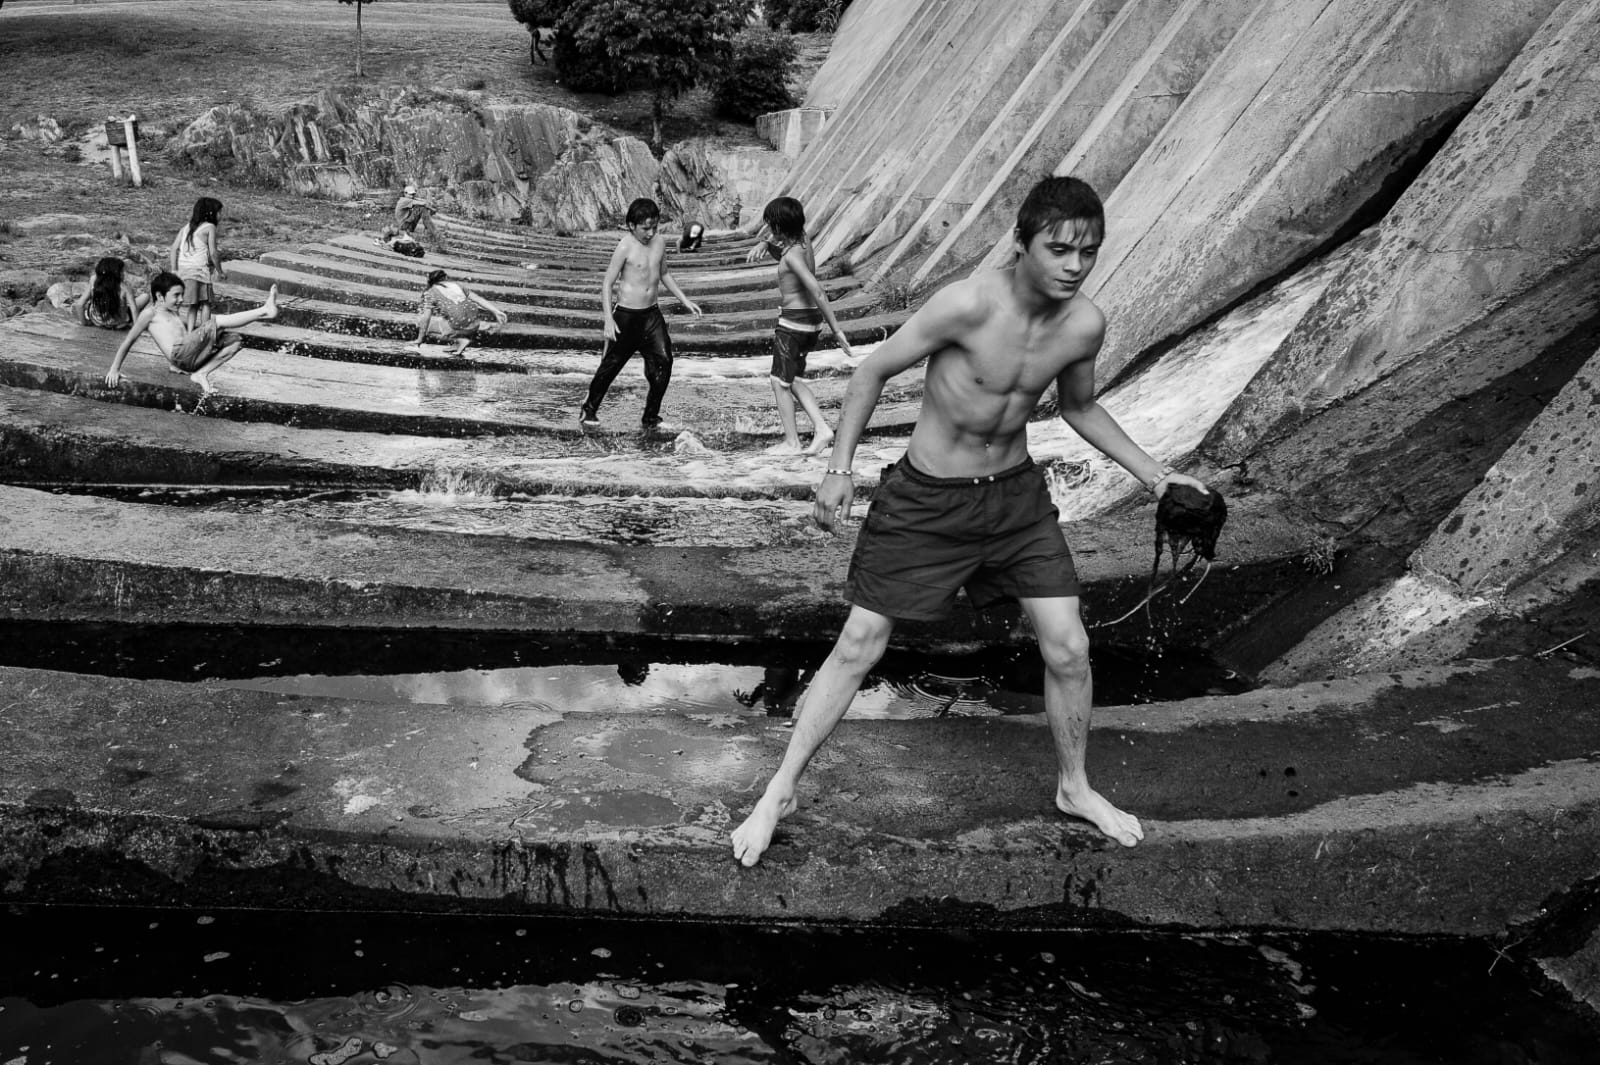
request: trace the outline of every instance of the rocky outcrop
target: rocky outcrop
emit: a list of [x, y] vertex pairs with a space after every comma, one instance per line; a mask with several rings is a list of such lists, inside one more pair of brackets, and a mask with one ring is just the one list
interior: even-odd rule
[[281, 186], [304, 194], [346, 199], [415, 182], [444, 204], [470, 216], [523, 221], [543, 229], [585, 231], [619, 225], [631, 200], [646, 196], [658, 199], [668, 220], [691, 217], [736, 224], [742, 204], [763, 199], [787, 165], [779, 152], [719, 149], [696, 141], [678, 145], [659, 162], [645, 143], [595, 124], [576, 112], [552, 106], [491, 104], [470, 92], [447, 93], [398, 90], [357, 97], [327, 91], [278, 115], [265, 115], [233, 104], [214, 107], [184, 129], [169, 149], [177, 161], [200, 170]]

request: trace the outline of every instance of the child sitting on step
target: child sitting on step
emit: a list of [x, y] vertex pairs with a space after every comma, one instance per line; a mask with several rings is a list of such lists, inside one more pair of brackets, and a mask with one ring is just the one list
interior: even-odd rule
[[89, 284], [77, 301], [74, 310], [75, 317], [84, 325], [108, 329], [125, 329], [131, 326], [139, 312], [149, 301], [149, 297], [141, 294], [136, 296], [125, 280], [125, 263], [120, 257], [108, 256], [100, 259], [95, 268]]

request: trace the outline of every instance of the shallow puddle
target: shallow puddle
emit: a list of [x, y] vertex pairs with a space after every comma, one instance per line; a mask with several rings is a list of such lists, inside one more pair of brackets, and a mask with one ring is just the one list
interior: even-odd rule
[[[666, 711], [789, 715], [830, 648], [829, 643], [709, 641], [434, 631], [389, 631], [218, 626], [126, 626], [98, 623], [0, 622], [0, 665], [118, 677], [215, 682], [256, 690], [372, 701], [495, 706], [514, 704], [571, 712]], [[930, 654], [892, 648], [869, 676], [850, 708], [854, 718], [905, 718], [1042, 713], [1043, 665], [1034, 647], [988, 647], [967, 654]], [[1100, 705], [1158, 702], [1205, 694], [1247, 692], [1254, 683], [1195, 650], [1135, 648], [1106, 644], [1093, 648], [1096, 698]]]

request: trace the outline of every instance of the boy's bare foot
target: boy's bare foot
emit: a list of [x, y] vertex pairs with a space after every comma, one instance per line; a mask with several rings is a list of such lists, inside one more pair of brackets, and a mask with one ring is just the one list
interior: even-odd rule
[[771, 446], [765, 449], [766, 454], [781, 456], [797, 456], [803, 454], [798, 441], [792, 442], [785, 441]]
[[762, 797], [746, 820], [731, 834], [734, 857], [745, 867], [754, 867], [770, 844], [778, 821], [795, 811], [798, 805], [792, 795], [779, 797], [768, 791]]
[[463, 357], [466, 350], [470, 343], [470, 338], [466, 339], [462, 339], [457, 345], [452, 353], [454, 357]]
[[275, 283], [269, 287], [267, 298], [262, 307], [264, 313], [263, 317], [268, 318], [274, 318], [278, 315], [277, 298], [278, 291]]
[[1137, 818], [1115, 807], [1096, 791], [1089, 789], [1076, 798], [1070, 798], [1058, 788], [1055, 804], [1063, 813], [1089, 821], [1104, 834], [1123, 846], [1132, 847], [1144, 838], [1144, 832]]
[[189, 372], [174, 364], [170, 363], [168, 365], [169, 372], [175, 374], [185, 374]]
[[210, 372], [205, 370], [201, 370], [190, 374], [190, 378], [199, 385], [203, 393], [208, 394], [216, 393], [216, 387], [211, 381]]
[[804, 452], [809, 455], [818, 455], [832, 446], [834, 435], [832, 431], [826, 427], [814, 433], [812, 442]]

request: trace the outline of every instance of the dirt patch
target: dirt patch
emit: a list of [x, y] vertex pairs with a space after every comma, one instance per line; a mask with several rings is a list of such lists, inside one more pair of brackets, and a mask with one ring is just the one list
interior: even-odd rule
[[[427, 4], [397, 0], [363, 6], [363, 79], [355, 79], [355, 8], [323, 0], [150, 0], [144, 3], [10, 0], [0, 14], [0, 68], [6, 71], [7, 92], [0, 104], [0, 166], [7, 191], [0, 203], [0, 281], [11, 275], [17, 283], [0, 285], [0, 317], [34, 306], [41, 273], [49, 280], [83, 280], [101, 255], [114, 254], [129, 260], [136, 282], [163, 262], [167, 247], [199, 195], [214, 195], [224, 203], [220, 243], [225, 258], [252, 258], [269, 249], [374, 226], [391, 207], [388, 199], [341, 203], [222, 183], [173, 166], [165, 157], [164, 143], [207, 108], [233, 102], [268, 111], [280, 109], [328, 87], [413, 87], [481, 93], [485, 102], [540, 103], [570, 108], [616, 130], [649, 139], [651, 106], [645, 92], [612, 97], [573, 93], [560, 86], [552, 66], [530, 63], [527, 33], [500, 0]], [[114, 184], [107, 164], [96, 158], [85, 137], [110, 114], [138, 113], [147, 139], [142, 154], [144, 188]], [[705, 90], [694, 90], [682, 99], [663, 130], [668, 142], [703, 135], [733, 146], [761, 144], [751, 126], [717, 118]], [[64, 135], [60, 141], [26, 140], [12, 129], [19, 123], [34, 129], [41, 114], [56, 122]], [[799, 77], [807, 80], [826, 51], [826, 38], [811, 34], [804, 41]], [[49, 215], [73, 216], [70, 224], [36, 223]]]

